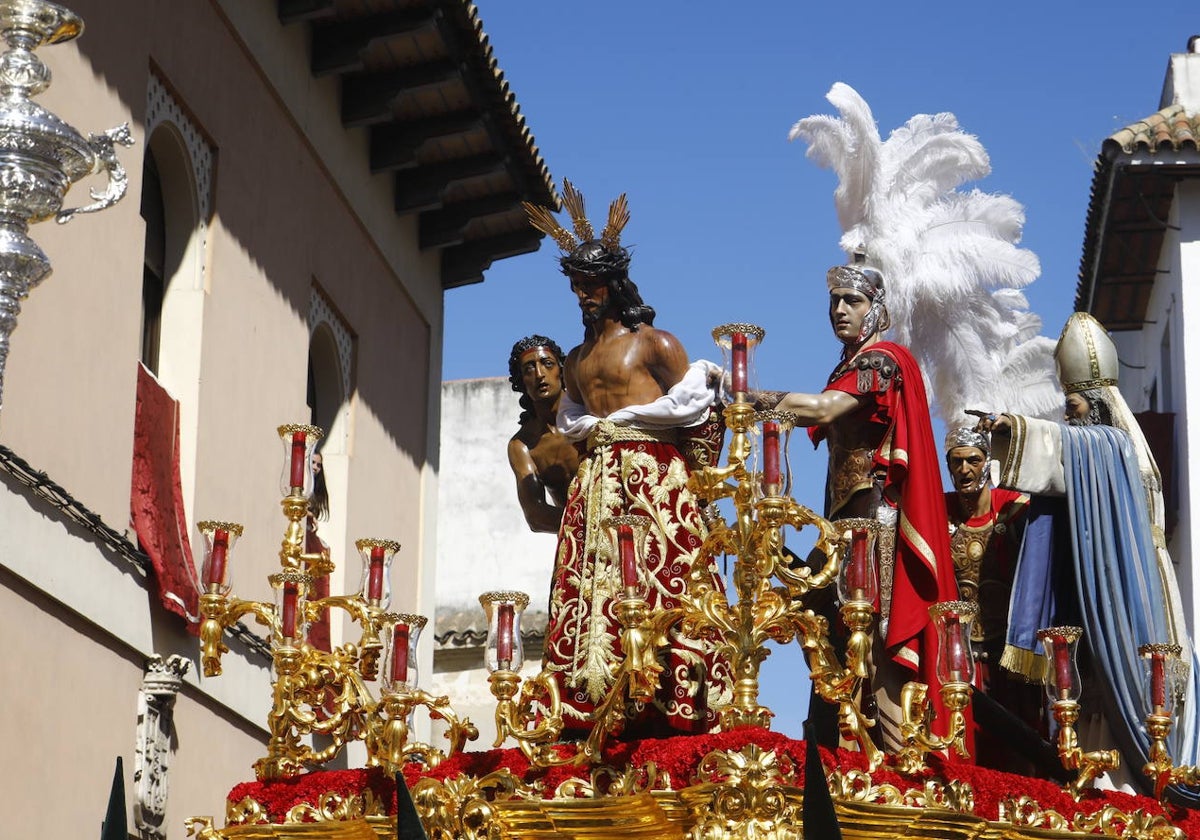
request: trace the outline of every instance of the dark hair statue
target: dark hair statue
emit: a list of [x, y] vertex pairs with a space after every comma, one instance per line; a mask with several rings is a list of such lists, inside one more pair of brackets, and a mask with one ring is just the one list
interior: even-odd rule
[[1082, 390], [1075, 392], [1089, 403], [1088, 417], [1068, 420], [1068, 425], [1085, 425], [1089, 426], [1096, 425], [1113, 426], [1112, 411], [1100, 388]]
[[605, 281], [608, 287], [611, 304], [618, 309], [620, 322], [629, 329], [636, 331], [640, 324], [653, 325], [656, 312], [652, 307], [644, 303], [636, 285], [629, 277], [628, 272], [631, 256], [628, 249], [618, 246], [607, 246], [602, 241], [593, 239], [579, 244], [568, 254], [560, 258], [561, 271], [569, 277], [582, 276]]
[[535, 334], [521, 339], [514, 344], [511, 350], [509, 360], [509, 380], [512, 390], [521, 394], [519, 404], [522, 410], [518, 423], [523, 425], [533, 414], [533, 403], [525, 391], [521, 371], [520, 357], [529, 350], [540, 347], [544, 347], [550, 351], [558, 361], [560, 372], [565, 368], [565, 354], [559, 345], [551, 339], [545, 336]]

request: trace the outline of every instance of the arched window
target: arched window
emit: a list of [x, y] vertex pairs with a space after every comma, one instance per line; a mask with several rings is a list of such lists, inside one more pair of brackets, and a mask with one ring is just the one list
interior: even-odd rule
[[342, 380], [341, 367], [337, 345], [332, 330], [326, 321], [317, 325], [312, 334], [309, 347], [307, 401], [310, 411], [311, 423], [325, 430], [327, 437], [340, 430], [341, 413], [346, 402], [346, 389]]
[[140, 209], [145, 225], [144, 265], [143, 272], [140, 359], [149, 370], [157, 375], [159, 371], [159, 354], [161, 338], [162, 305], [166, 287], [166, 221], [161, 181], [158, 168], [153, 153], [148, 150], [145, 154]]

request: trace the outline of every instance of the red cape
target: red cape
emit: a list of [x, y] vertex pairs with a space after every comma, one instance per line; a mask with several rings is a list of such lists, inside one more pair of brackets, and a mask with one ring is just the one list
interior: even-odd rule
[[[958, 592], [950, 551], [939, 452], [934, 442], [925, 388], [919, 365], [906, 347], [883, 340], [864, 348], [864, 352], [882, 352], [894, 360], [899, 370], [899, 382], [879, 392], [860, 389], [857, 367], [831, 380], [825, 390], [839, 390], [858, 397], [868, 392], [876, 402], [875, 418], [891, 424], [873, 459], [876, 466], [886, 469], [885, 496], [898, 500], [899, 516], [890, 618], [885, 643], [894, 660], [917, 673], [930, 688], [929, 696], [940, 711], [940, 682], [936, 676], [937, 635], [927, 608], [940, 601], [957, 600]], [[812, 427], [809, 433], [815, 445], [825, 437], [822, 427]]]

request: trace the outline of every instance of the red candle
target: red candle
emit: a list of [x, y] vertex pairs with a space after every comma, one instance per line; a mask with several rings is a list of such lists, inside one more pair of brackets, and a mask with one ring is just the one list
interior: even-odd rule
[[391, 666], [391, 678], [393, 683], [406, 683], [408, 678], [408, 660], [409, 652], [410, 632], [408, 624], [399, 623], [394, 625]]
[[1165, 673], [1164, 669], [1165, 663], [1163, 653], [1151, 653], [1150, 667], [1151, 673], [1151, 688], [1152, 704], [1156, 712], [1160, 711], [1166, 704]]
[[627, 525], [619, 525], [617, 535], [623, 585], [627, 588], [639, 586], [638, 566], [634, 543], [632, 526]]
[[1055, 687], [1061, 697], [1066, 698], [1073, 690], [1072, 668], [1069, 649], [1066, 638], [1062, 636], [1056, 636], [1052, 639], [1056, 676]]
[[287, 582], [284, 585], [281, 622], [281, 633], [284, 638], [294, 638], [296, 634], [298, 587], [297, 583]]
[[777, 421], [768, 420], [763, 423], [763, 449], [764, 455], [763, 482], [769, 495], [778, 495], [781, 481], [780, 472], [780, 465], [779, 442], [780, 428]]
[[212, 547], [205, 582], [207, 586], [223, 583], [225, 575], [228, 546], [228, 531], [221, 529], [215, 529], [212, 539]]
[[747, 340], [745, 334], [740, 332], [735, 332], [732, 336], [732, 364], [731, 379], [732, 389], [735, 394], [747, 392]]
[[497, 659], [501, 668], [507, 668], [513, 657], [513, 636], [514, 606], [510, 603], [500, 603], [498, 607], [497, 648]]
[[870, 560], [868, 556], [868, 531], [864, 528], [856, 528], [851, 530], [851, 553], [850, 564], [847, 570], [847, 580], [848, 588], [855, 598], [861, 598], [867, 585], [867, 577], [868, 573], [867, 564]]
[[384, 546], [373, 546], [370, 553], [367, 595], [369, 600], [378, 601], [382, 599], [385, 550]]
[[952, 674], [959, 678], [967, 672], [967, 660], [966, 647], [964, 642], [962, 625], [956, 613], [947, 613], [946, 618], [946, 633], [948, 649], [947, 656], [949, 666]]
[[292, 436], [290, 467], [290, 484], [292, 488], [301, 488], [305, 485], [306, 465], [306, 433], [302, 431], [295, 431]]

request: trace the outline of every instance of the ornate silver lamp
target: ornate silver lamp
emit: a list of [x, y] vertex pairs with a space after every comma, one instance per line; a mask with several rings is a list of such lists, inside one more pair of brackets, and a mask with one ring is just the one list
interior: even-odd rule
[[[16, 326], [22, 299], [51, 272], [50, 260], [27, 234], [29, 225], [53, 217], [63, 224], [78, 214], [103, 210], [123, 198], [128, 179], [114, 152], [114, 144], [130, 146], [133, 142], [127, 123], [87, 139], [65, 122], [30, 99], [50, 86], [51, 72], [33, 52], [42, 45], [60, 43], [77, 37], [83, 30], [83, 21], [68, 9], [42, 0], [0, 0], [0, 37], [5, 41], [5, 51], [0, 57], [0, 404], [2, 400], [4, 370], [9, 348], [9, 337]], [[92, 204], [63, 210], [63, 196], [74, 182], [103, 170], [109, 179], [104, 192], [91, 191]]]

